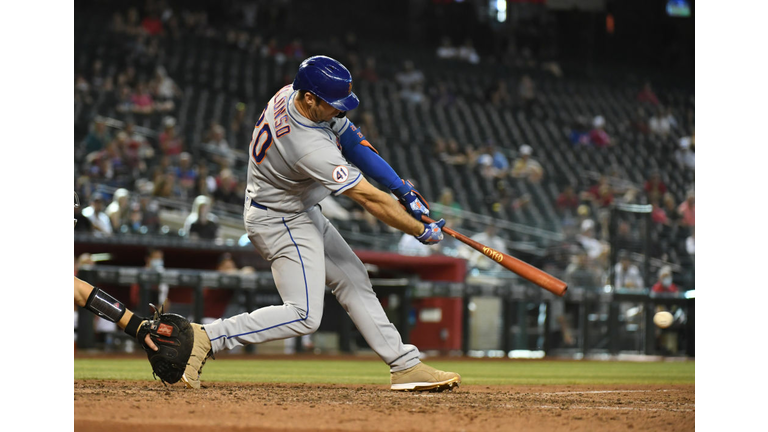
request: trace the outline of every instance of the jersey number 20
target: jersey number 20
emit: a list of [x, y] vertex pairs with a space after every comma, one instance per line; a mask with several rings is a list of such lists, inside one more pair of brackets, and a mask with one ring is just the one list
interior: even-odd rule
[[265, 109], [255, 127], [251, 144], [251, 154], [256, 164], [260, 164], [264, 159], [268, 150], [272, 144], [273, 140], [268, 122], [264, 122], [264, 123], [260, 130], [259, 127], [262, 123], [264, 119], [266, 111]]

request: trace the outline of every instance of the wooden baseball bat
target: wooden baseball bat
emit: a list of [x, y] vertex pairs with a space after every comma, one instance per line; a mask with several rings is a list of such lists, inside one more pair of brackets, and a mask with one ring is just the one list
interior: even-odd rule
[[[529, 281], [538, 285], [554, 294], [562, 297], [565, 293], [567, 289], [567, 284], [551, 275], [531, 265], [509, 255], [500, 252], [469, 238], [462, 234], [444, 225], [442, 231], [485, 255], [507, 269]], [[423, 221], [430, 223], [436, 222], [425, 216], [422, 216]]]

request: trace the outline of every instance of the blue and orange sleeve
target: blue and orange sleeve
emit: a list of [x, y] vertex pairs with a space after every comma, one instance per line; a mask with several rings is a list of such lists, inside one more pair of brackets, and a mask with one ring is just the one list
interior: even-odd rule
[[339, 136], [342, 149], [342, 153], [347, 160], [361, 170], [365, 175], [369, 176], [379, 183], [385, 186], [390, 190], [394, 190], [403, 185], [403, 182], [400, 177], [388, 163], [379, 155], [377, 150], [368, 142], [360, 130], [350, 121], [348, 126]]

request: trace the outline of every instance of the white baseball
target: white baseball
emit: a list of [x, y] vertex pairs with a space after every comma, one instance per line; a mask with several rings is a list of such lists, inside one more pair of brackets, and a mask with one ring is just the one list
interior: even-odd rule
[[655, 314], [653, 318], [653, 322], [660, 328], [668, 328], [672, 324], [673, 320], [673, 316], [670, 312], [666, 311], [660, 311]]

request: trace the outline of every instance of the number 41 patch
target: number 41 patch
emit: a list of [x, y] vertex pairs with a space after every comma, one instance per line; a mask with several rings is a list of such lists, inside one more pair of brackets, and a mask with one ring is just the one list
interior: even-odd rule
[[333, 174], [333, 179], [338, 183], [343, 183], [347, 180], [349, 176], [349, 172], [347, 167], [343, 166], [338, 166], [334, 169]]

